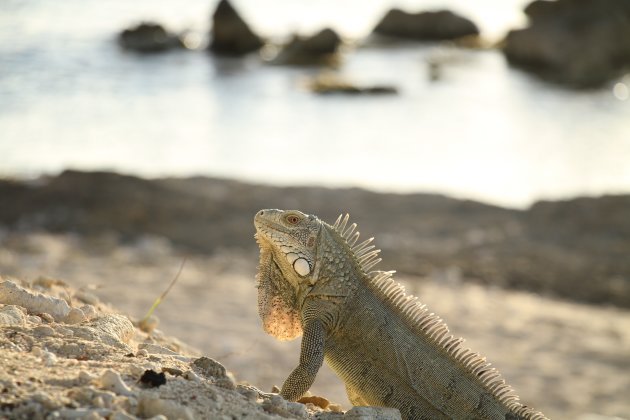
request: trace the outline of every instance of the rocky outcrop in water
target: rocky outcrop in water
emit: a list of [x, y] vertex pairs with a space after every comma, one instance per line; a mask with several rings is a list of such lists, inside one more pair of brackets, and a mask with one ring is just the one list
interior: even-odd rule
[[174, 48], [179, 48], [183, 46], [180, 38], [176, 35], [169, 32], [160, 24], [149, 22], [145, 22], [133, 27], [123, 30], [120, 34], [118, 39], [121, 47], [128, 50], [144, 53], [162, 52]]
[[397, 9], [392, 9], [387, 13], [377, 25], [373, 31], [374, 34], [424, 41], [451, 40], [473, 35], [479, 35], [479, 29], [472, 21], [447, 10], [422, 12], [418, 13], [410, 13]]
[[503, 52], [510, 63], [552, 81], [576, 87], [592, 87], [599, 86], [618, 76], [630, 66], [630, 3], [626, 0], [559, 0], [555, 1], [537, 0], [526, 6], [525, 12], [529, 19], [528, 28], [510, 31], [504, 41]]
[[221, 0], [218, 4], [216, 9], [212, 17], [211, 42], [209, 48], [215, 54], [239, 56], [259, 50], [264, 44], [263, 40], [257, 35], [252, 30], [234, 8], [228, 0]]
[[273, 61], [275, 64], [298, 65], [309, 65], [332, 64], [338, 59], [337, 52], [342, 42], [341, 38], [336, 32], [329, 28], [326, 28], [312, 36], [308, 37], [294, 36], [288, 44], [284, 47]]

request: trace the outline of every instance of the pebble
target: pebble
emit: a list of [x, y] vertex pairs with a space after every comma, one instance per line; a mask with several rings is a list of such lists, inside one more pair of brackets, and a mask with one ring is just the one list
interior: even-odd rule
[[308, 416], [308, 412], [305, 405], [297, 402], [287, 402], [287, 411], [291, 414], [300, 418], [307, 418]]
[[225, 367], [215, 360], [204, 356], [195, 360], [192, 365], [200, 369], [201, 374], [207, 377], [220, 378], [226, 377], [226, 371]]
[[34, 335], [42, 337], [52, 336], [55, 332], [54, 329], [47, 325], [40, 325], [36, 327], [33, 330]]
[[119, 410], [115, 412], [114, 412], [110, 418], [112, 420], [134, 420], [138, 419], [136, 417], [131, 415], [125, 411], [123, 410]]
[[140, 396], [138, 403], [138, 417], [150, 417], [155, 419], [159, 416], [161, 416], [165, 419], [171, 419], [194, 420], [194, 417], [190, 408], [181, 405], [173, 401], [159, 398], [158, 396], [150, 392], [145, 391]]
[[86, 319], [91, 320], [89, 319], [95, 318], [97, 314], [97, 310], [94, 306], [90, 304], [86, 304], [86, 305], [81, 306], [80, 310], [81, 310]]
[[117, 394], [122, 395], [130, 396], [134, 395], [133, 391], [125, 384], [118, 372], [108, 369], [102, 375], [99, 379], [99, 382], [102, 388], [105, 389], [110, 390]]
[[268, 412], [273, 414], [284, 415], [288, 413], [287, 406], [287, 402], [284, 398], [279, 395], [273, 395], [268, 399], [263, 402], [263, 408]]
[[379, 420], [402, 420], [400, 412], [398, 409], [382, 407], [377, 407], [355, 406], [344, 414], [344, 420], [366, 420], [370, 419]]
[[5, 326], [14, 325], [24, 325], [26, 318], [24, 313], [19, 306], [12, 305], [8, 305], [0, 309], [0, 325], [7, 325]]
[[72, 324], [78, 324], [84, 321], [85, 321], [86, 318], [84, 314], [81, 309], [77, 308], [72, 308], [66, 316], [64, 320], [65, 323]]
[[342, 413], [343, 411], [342, 407], [340, 404], [334, 403], [330, 403], [328, 407], [328, 409], [332, 412], [338, 413]]
[[35, 313], [46, 312], [51, 314], [54, 319], [62, 320], [71, 309], [65, 300], [37, 293], [32, 292], [10, 281], [0, 281], [0, 303], [21, 306], [31, 313]]
[[195, 382], [202, 382], [202, 378], [193, 371], [192, 370], [188, 370], [183, 373], [182, 376], [184, 378], [187, 380]]
[[172, 355], [177, 355], [179, 354], [169, 349], [155, 344], [147, 343], [142, 343], [138, 345], [138, 349], [140, 350], [144, 350], [149, 354]]
[[98, 378], [97, 376], [87, 371], [83, 370], [79, 372], [78, 378], [80, 382], [85, 383], [89, 383]]
[[227, 377], [219, 378], [217, 379], [214, 384], [219, 387], [222, 388], [229, 390], [235, 390], [236, 386], [234, 382], [230, 377], [226, 376]]

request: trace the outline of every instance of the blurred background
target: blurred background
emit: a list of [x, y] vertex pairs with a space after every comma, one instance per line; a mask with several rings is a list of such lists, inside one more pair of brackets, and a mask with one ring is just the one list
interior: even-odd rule
[[[340, 212], [350, 212], [366, 236], [375, 236], [383, 252], [382, 269], [397, 269], [400, 280], [502, 371], [524, 400], [554, 418], [630, 418], [630, 156], [630, 5], [626, 0], [360, 1], [209, 0], [67, 1], [5, 0], [0, 1], [0, 275], [35, 279], [40, 276], [61, 278], [124, 310], [134, 319], [141, 317], [187, 257], [180, 282], [158, 310], [160, 328], [222, 362], [240, 379], [266, 389], [281, 383], [297, 361], [300, 343], [278, 343], [260, 331], [254, 285], [257, 257], [252, 217], [259, 208], [297, 208], [332, 222]], [[341, 385], [330, 371], [323, 371], [313, 391], [349, 406]]]

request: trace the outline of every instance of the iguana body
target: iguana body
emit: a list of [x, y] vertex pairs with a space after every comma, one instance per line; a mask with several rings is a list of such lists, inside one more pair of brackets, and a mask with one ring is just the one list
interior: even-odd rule
[[282, 340], [291, 339], [303, 334], [299, 364], [282, 386], [281, 395], [289, 400], [297, 400], [310, 388], [324, 359], [344, 382], [351, 402], [356, 405], [384, 406], [398, 408], [404, 419], [545, 419], [544, 415], [522, 405], [497, 372], [479, 355], [460, 346], [463, 340], [453, 337], [443, 321], [410, 296], [391, 277], [393, 272], [369, 271], [380, 259], [370, 239], [357, 245], [356, 225], [347, 226], [348, 215], [331, 226], [313, 216], [296, 211], [262, 210], [254, 218], [261, 255], [258, 277], [259, 311], [266, 331]]

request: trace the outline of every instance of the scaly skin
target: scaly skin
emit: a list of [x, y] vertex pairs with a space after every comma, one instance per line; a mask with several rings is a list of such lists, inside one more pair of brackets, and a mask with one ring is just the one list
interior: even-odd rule
[[544, 415], [520, 404], [510, 388], [484, 358], [460, 345], [462, 340], [451, 336], [445, 323], [413, 298], [404, 294], [403, 288], [391, 279], [392, 272], [369, 271], [380, 260], [369, 240], [357, 245], [358, 232], [354, 232], [356, 225], [347, 226], [348, 215], [331, 226], [314, 216], [297, 211], [274, 210], [260, 210], [254, 218], [261, 255], [258, 277], [259, 309], [265, 331], [284, 341], [303, 335], [299, 363], [286, 380], [281, 391], [282, 397], [292, 401], [299, 399], [310, 388], [324, 359], [345, 383], [349, 399], [355, 405], [385, 406], [399, 409], [404, 419], [502, 419], [545, 420]]

